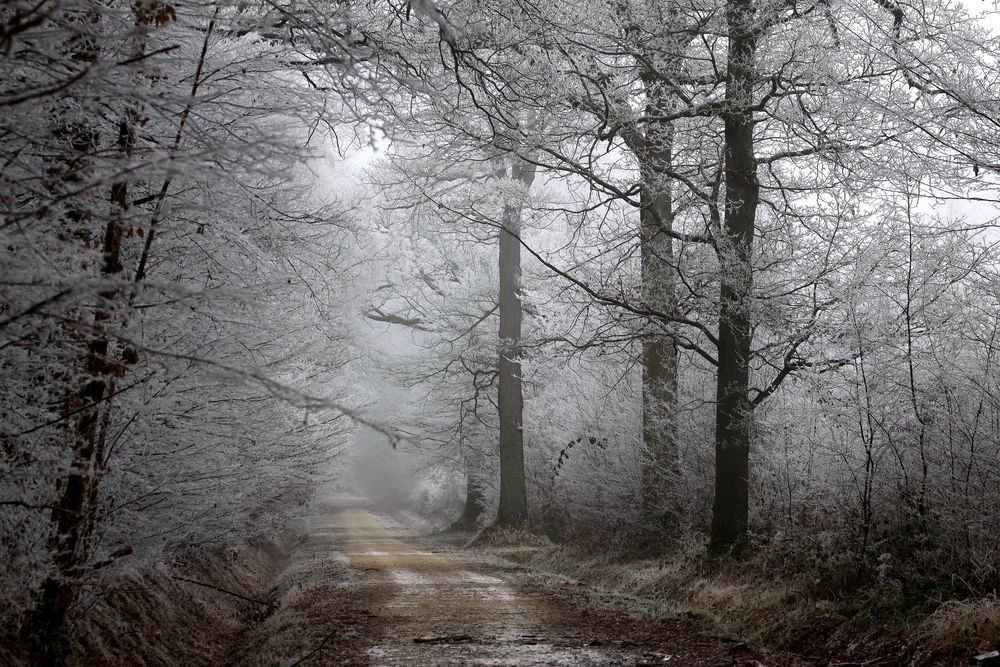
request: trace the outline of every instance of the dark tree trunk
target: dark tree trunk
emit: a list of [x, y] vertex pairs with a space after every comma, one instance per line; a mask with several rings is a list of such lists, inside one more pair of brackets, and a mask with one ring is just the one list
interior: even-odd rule
[[[110, 343], [108, 335], [102, 332], [110, 325], [115, 301], [121, 296], [121, 291], [112, 289], [99, 292], [99, 306], [93, 315], [94, 330], [99, 334], [89, 341], [84, 363], [86, 379], [80, 389], [71, 393], [64, 407], [72, 435], [70, 465], [61, 484], [61, 492], [53, 507], [51, 518], [52, 533], [48, 543], [54, 571], [45, 581], [28, 631], [34, 634], [41, 650], [41, 663], [48, 665], [62, 664], [68, 651], [65, 628], [68, 614], [75, 600], [90, 557], [96, 509], [105, 462], [106, 424], [110, 418], [108, 402], [115, 391], [115, 378], [121, 366], [109, 361]], [[106, 224], [103, 247], [104, 259], [101, 270], [103, 276], [109, 277], [121, 272], [120, 255], [123, 227], [121, 216], [116, 215]], [[125, 186], [117, 183], [112, 190], [114, 198], [125, 197]]]
[[473, 531], [477, 529], [486, 509], [486, 499], [484, 487], [482, 452], [466, 443], [463, 436], [462, 448], [463, 460], [466, 483], [466, 497], [464, 506], [461, 516], [447, 529], [452, 532], [460, 532]]
[[101, 403], [108, 387], [103, 376], [107, 346], [106, 341], [95, 341], [90, 345], [87, 364], [88, 382], [67, 403], [67, 411], [73, 411], [75, 405], [89, 405], [76, 415], [70, 466], [61, 484], [62, 492], [52, 511], [52, 533], [48, 545], [54, 571], [43, 583], [41, 595], [28, 628], [41, 651], [41, 663], [48, 665], [62, 664], [68, 651], [64, 629], [69, 611], [74, 602], [89, 555], [89, 542], [93, 527], [89, 502], [96, 494], [101, 471], [97, 455]]
[[[495, 525], [502, 527], [521, 527], [527, 525], [528, 513], [524, 467], [522, 418], [522, 387], [520, 366], [522, 311], [520, 292], [521, 269], [520, 242], [521, 203], [508, 203], [503, 208], [502, 228], [499, 234], [499, 315], [500, 319], [498, 360], [499, 376], [498, 382], [500, 489], [499, 505]], [[515, 158], [512, 177], [527, 189], [534, 180], [534, 166], [520, 164]]]
[[448, 529], [453, 532], [470, 532], [477, 529], [480, 520], [485, 510], [485, 496], [481, 479], [478, 470], [474, 470], [467, 464], [466, 469], [466, 499], [462, 514]]
[[[641, 479], [642, 513], [644, 524], [653, 531], [666, 527], [671, 513], [665, 498], [677, 468], [676, 409], [678, 385], [678, 353], [673, 338], [663, 331], [663, 323], [652, 326], [643, 341], [642, 376], [642, 420], [643, 454]], [[673, 127], [671, 123], [651, 122], [646, 130], [644, 142], [639, 157], [643, 165], [640, 222], [641, 270], [643, 300], [651, 309], [668, 314], [675, 310], [674, 266], [672, 230], [673, 224], [673, 203], [668, 171], [672, 161]], [[657, 83], [649, 82], [646, 89], [650, 100], [647, 106], [650, 117], [669, 110], [669, 101]]]
[[[665, 498], [677, 467], [676, 408], [678, 385], [678, 357], [676, 345], [670, 336], [653, 331], [643, 340], [642, 389], [642, 419], [643, 453], [641, 487], [643, 520], [649, 528], [666, 527], [669, 510]], [[672, 209], [669, 192], [643, 192], [641, 263], [644, 299], [654, 309], [671, 312], [674, 306], [673, 261], [672, 239], [664, 232], [672, 222]]]
[[730, 107], [724, 115], [725, 159], [725, 225], [719, 248], [721, 267], [716, 432], [715, 493], [709, 551], [715, 555], [744, 556], [748, 547], [749, 495], [749, 457], [752, 405], [749, 399], [749, 367], [752, 337], [752, 250], [759, 193], [754, 148], [752, 105], [753, 66], [756, 50], [756, 35], [753, 31], [753, 3], [749, 0], [730, 0], [727, 6], [729, 45], [726, 99]]
[[[106, 461], [107, 428], [111, 418], [111, 398], [116, 390], [116, 379], [125, 367], [111, 360], [111, 339], [108, 330], [114, 320], [116, 305], [123, 301], [123, 290], [116, 288], [100, 290], [92, 318], [93, 328], [82, 359], [84, 379], [80, 387], [69, 392], [64, 407], [70, 440], [70, 463], [58, 488], [59, 496], [53, 504], [48, 548], [52, 558], [53, 572], [43, 583], [40, 597], [26, 629], [39, 650], [39, 661], [46, 665], [58, 665], [64, 662], [69, 651], [66, 627], [70, 610], [76, 601], [82, 578], [86, 575], [91, 554], [100, 486]], [[101, 276], [109, 278], [122, 273], [121, 249], [125, 223], [124, 216], [128, 206], [128, 182], [123, 181], [112, 184], [110, 196], [114, 209], [103, 230]], [[132, 154], [135, 143], [136, 112], [130, 108], [120, 122], [117, 149], [124, 158]], [[76, 147], [84, 154], [97, 150], [97, 136], [87, 130], [85, 143]], [[69, 217], [75, 223], [86, 222], [86, 214], [72, 212]], [[141, 41], [136, 50], [141, 54]]]

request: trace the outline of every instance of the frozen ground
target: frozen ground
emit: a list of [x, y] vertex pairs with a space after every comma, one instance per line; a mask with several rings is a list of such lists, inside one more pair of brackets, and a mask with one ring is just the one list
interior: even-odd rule
[[370, 510], [362, 499], [340, 496], [325, 502], [308, 527], [312, 539], [346, 555], [355, 576], [351, 614], [357, 625], [351, 628], [349, 645], [333, 641], [307, 658], [309, 664], [436, 665], [756, 665], [745, 648], [710, 636], [703, 625], [689, 618], [657, 623], [639, 621], [573, 604], [572, 595], [553, 592], [560, 586], [575, 586], [570, 582], [542, 582], [537, 575], [475, 555], [433, 539], [419, 539], [397, 523]]

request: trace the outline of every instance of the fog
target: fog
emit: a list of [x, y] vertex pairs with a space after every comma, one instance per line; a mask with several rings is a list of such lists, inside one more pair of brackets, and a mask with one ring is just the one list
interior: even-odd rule
[[596, 664], [934, 664], [1000, 659], [1000, 601], [1000, 40], [996, 7], [951, 2], [706, 0], [314, 2], [310, 0], [6, 0], [0, 13], [0, 665]]

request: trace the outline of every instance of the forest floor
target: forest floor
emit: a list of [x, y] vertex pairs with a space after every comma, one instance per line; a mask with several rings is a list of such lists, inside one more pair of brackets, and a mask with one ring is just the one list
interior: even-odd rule
[[[266, 539], [203, 554], [201, 558], [132, 574], [91, 610], [70, 665], [209, 665], [227, 667], [289, 667], [331, 665], [701, 665], [715, 667], [870, 666], [967, 664], [973, 648], [988, 645], [965, 634], [952, 651], [931, 651], [911, 638], [878, 632], [867, 635], [822, 606], [789, 595], [788, 583], [756, 580], [751, 575], [673, 568], [668, 561], [588, 560], [588, 556], [538, 538], [505, 543], [503, 534], [470, 545], [471, 534], [428, 534], [428, 525], [403, 517], [398, 520], [375, 511], [365, 500], [342, 495], [313, 503], [307, 516]], [[0, 664], [31, 665], [18, 649], [0, 644]], [[978, 611], [971, 624], [994, 641], [1000, 636]]]
[[[705, 618], [667, 615], [659, 619], [640, 619], [592, 604], [593, 596], [573, 579], [526, 569], [487, 551], [462, 549], [443, 536], [422, 537], [396, 522], [370, 510], [362, 500], [341, 496], [322, 504], [308, 527], [313, 550], [327, 548], [345, 555], [351, 571], [349, 585], [327, 592], [314, 577], [311, 594], [296, 593], [296, 602], [283, 605], [264, 625], [247, 633], [247, 640], [231, 654], [230, 664], [260, 664], [257, 658], [265, 653], [282, 665], [561, 665], [793, 665], [799, 663], [785, 656], [764, 655], [743, 643], [721, 638]], [[309, 617], [321, 623], [328, 633], [312, 629], [312, 648], [298, 641], [295, 653], [276, 651], [276, 638]]]

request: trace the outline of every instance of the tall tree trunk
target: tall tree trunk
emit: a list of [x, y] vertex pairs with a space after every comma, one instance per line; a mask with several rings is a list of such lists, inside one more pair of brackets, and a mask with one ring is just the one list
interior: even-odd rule
[[449, 530], [456, 532], [472, 531], [476, 529], [485, 509], [486, 496], [485, 497], [479, 453], [466, 446], [463, 449], [463, 454], [466, 482], [466, 500], [461, 516], [450, 526]]
[[[39, 650], [39, 663], [47, 665], [63, 664], [70, 650], [66, 629], [69, 612], [76, 601], [82, 577], [86, 574], [91, 554], [100, 486], [106, 461], [107, 428], [111, 418], [111, 399], [116, 390], [116, 379], [125, 368], [111, 359], [112, 344], [109, 330], [124, 294], [123, 289], [112, 287], [100, 290], [91, 318], [92, 331], [82, 356], [83, 378], [80, 386], [69, 391], [64, 407], [69, 443], [69, 465], [58, 487], [59, 496], [53, 504], [48, 548], [52, 559], [53, 572], [43, 582], [41, 593], [27, 628]], [[120, 181], [111, 185], [110, 198], [112, 208], [103, 230], [101, 276], [109, 279], [122, 273], [121, 251], [128, 200], [128, 182]], [[122, 157], [131, 156], [135, 145], [135, 128], [138, 114], [134, 108], [128, 108], [120, 121], [116, 148]], [[85, 128], [76, 147], [84, 155], [98, 149], [98, 136]], [[86, 214], [71, 212], [68, 218], [75, 223], [86, 222]], [[136, 53], [142, 55], [144, 43], [140, 36], [136, 43]], [[96, 59], [96, 52], [88, 53], [88, 59]]]
[[[119, 367], [109, 360], [111, 344], [106, 329], [112, 321], [114, 304], [122, 290], [110, 289], [99, 292], [99, 305], [93, 314], [93, 327], [96, 334], [87, 344], [82, 386], [70, 394], [65, 404], [66, 418], [71, 427], [70, 461], [51, 515], [52, 532], [48, 544], [54, 571], [46, 579], [28, 631], [34, 634], [41, 650], [41, 663], [48, 665], [61, 665], [69, 649], [65, 629], [68, 614], [74, 602], [91, 554], [91, 543], [99, 486], [104, 472], [106, 433], [103, 407], [115, 390], [115, 376]], [[123, 228], [121, 215], [113, 215], [104, 232], [102, 276], [109, 277], [121, 272], [120, 254]], [[113, 195], [124, 197], [124, 185], [115, 185]]]
[[[678, 353], [673, 338], [663, 333], [659, 325], [643, 339], [642, 378], [642, 422], [643, 452], [641, 482], [642, 514], [645, 527], [654, 531], [664, 528], [670, 523], [671, 510], [666, 506], [665, 497], [677, 467], [676, 410], [678, 386]], [[640, 159], [643, 163], [640, 222], [641, 272], [643, 300], [650, 308], [663, 313], [672, 313], [675, 308], [675, 286], [672, 230], [673, 224], [673, 203], [668, 171], [672, 162], [673, 124], [652, 121], [646, 131]], [[648, 82], [647, 87], [649, 117], [655, 118], [658, 112], [668, 112], [670, 104], [658, 83]]]
[[[524, 466], [522, 416], [523, 401], [520, 363], [522, 314], [520, 292], [521, 272], [520, 233], [522, 205], [520, 201], [505, 203], [499, 236], [499, 312], [498, 381], [500, 489], [499, 505], [495, 525], [502, 527], [521, 527], [528, 521], [528, 512]], [[511, 170], [513, 179], [523, 185], [526, 192], [535, 178], [535, 168], [514, 158], [515, 162]]]
[[729, 0], [727, 7], [729, 38], [726, 99], [729, 106], [724, 114], [725, 168], [725, 222], [723, 238], [718, 241], [721, 266], [716, 431], [715, 493], [709, 550], [714, 555], [744, 556], [748, 547], [749, 497], [749, 459], [752, 407], [749, 397], [749, 366], [752, 338], [752, 250], [759, 193], [754, 147], [752, 107], [753, 74], [757, 35], [753, 31], [754, 13], [752, 0]]
[[[643, 456], [641, 485], [643, 521], [651, 528], [664, 527], [669, 523], [670, 508], [666, 506], [666, 496], [677, 468], [676, 411], [678, 387], [678, 355], [676, 346], [669, 336], [653, 333], [643, 341], [642, 388], [642, 416]], [[661, 236], [646, 237], [642, 244], [642, 270], [644, 287], [650, 290], [647, 294], [647, 303], [659, 309], [673, 304], [673, 287], [668, 258], [672, 256], [672, 244], [669, 237]], [[651, 231], [644, 221], [643, 230]]]

